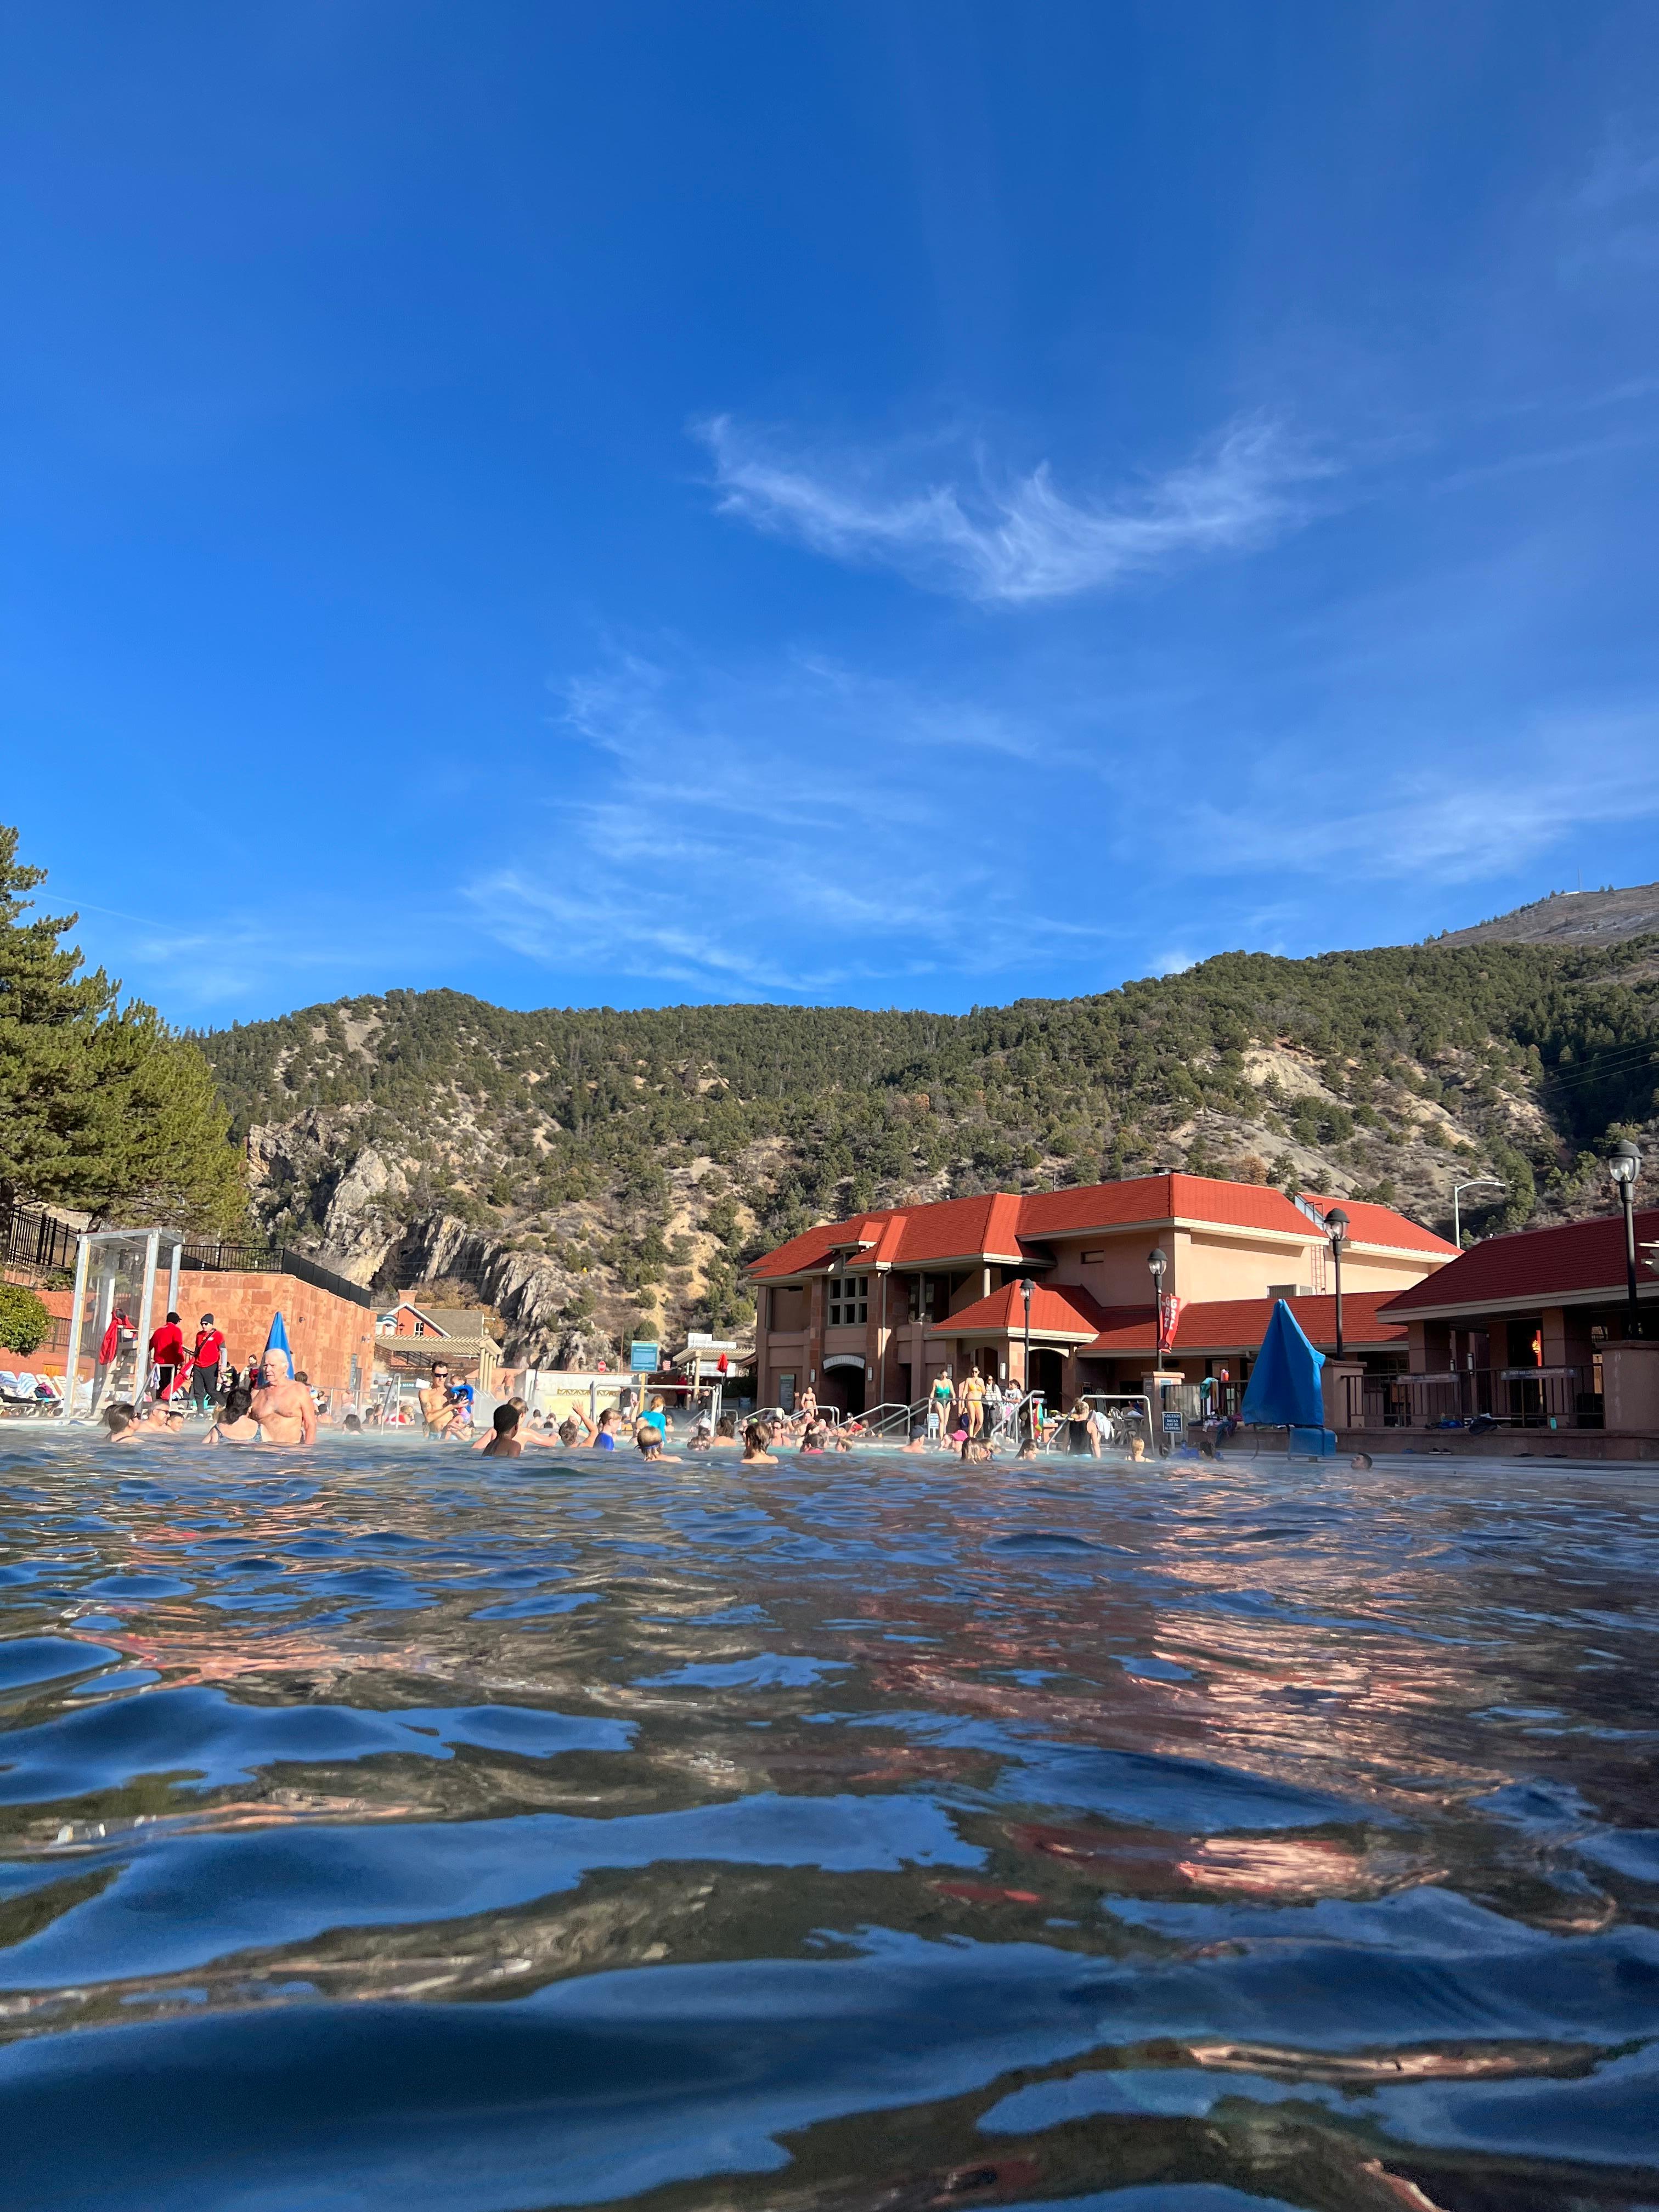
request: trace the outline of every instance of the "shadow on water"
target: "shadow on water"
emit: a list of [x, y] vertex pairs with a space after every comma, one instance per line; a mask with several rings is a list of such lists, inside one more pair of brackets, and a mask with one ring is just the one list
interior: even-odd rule
[[158, 1446], [120, 1456], [49, 1435], [6, 1436], [0, 1462], [0, 2179], [6, 2204], [128, 2212], [404, 2206], [463, 2212], [623, 2202], [662, 2209], [1055, 2204], [1131, 2212], [1650, 2207], [1659, 2200], [1659, 1829], [1654, 1809], [1659, 1489], [1617, 1473], [1490, 1465], [1332, 1472], [1276, 1465], [978, 1468], [912, 1459], [663, 1466], [538, 1453], [511, 1463], [334, 1441], [302, 1462]]

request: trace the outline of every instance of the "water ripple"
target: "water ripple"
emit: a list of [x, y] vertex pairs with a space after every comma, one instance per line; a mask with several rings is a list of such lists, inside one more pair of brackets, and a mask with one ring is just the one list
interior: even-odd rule
[[972, 2204], [1090, 2212], [1634, 2205], [1659, 2197], [1659, 1854], [1652, 1781], [1659, 1516], [1640, 1478], [1532, 1465], [1336, 1471], [1274, 1464], [965, 1469], [915, 1459], [647, 1467], [580, 1455], [502, 1466], [386, 1443], [327, 1442], [302, 1464], [157, 1445], [116, 1460], [49, 1432], [6, 1433], [0, 1468], [0, 2160], [9, 2204], [143, 2212], [441, 2206], [452, 2212], [661, 2197], [662, 2212]]

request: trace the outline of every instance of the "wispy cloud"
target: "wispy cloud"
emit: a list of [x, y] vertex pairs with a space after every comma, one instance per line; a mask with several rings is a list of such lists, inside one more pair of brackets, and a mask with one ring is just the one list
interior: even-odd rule
[[1568, 275], [1583, 275], [1601, 263], [1650, 268], [1659, 261], [1659, 145], [1651, 136], [1639, 137], [1621, 119], [1611, 128], [1583, 181], [1569, 201], [1566, 212], [1572, 235], [1563, 264]]
[[564, 687], [559, 720], [565, 734], [602, 757], [599, 771], [556, 804], [561, 835], [551, 859], [538, 858], [539, 823], [507, 860], [470, 879], [465, 896], [481, 924], [520, 955], [573, 971], [603, 969], [704, 996], [821, 998], [918, 990], [923, 978], [999, 974], [1037, 957], [1101, 951], [1122, 933], [1068, 898], [1033, 905], [1022, 890], [1055, 833], [1042, 811], [1024, 803], [1036, 760], [1065, 765], [1066, 736], [975, 701], [960, 703], [805, 656], [737, 672], [630, 654]]
[[1357, 787], [1352, 774], [1308, 766], [1295, 788], [1293, 812], [1265, 791], [1224, 818], [1211, 816], [1211, 833], [1232, 865], [1251, 871], [1269, 866], [1340, 881], [1414, 881], [1449, 885], [1513, 875], [1570, 841], [1580, 830], [1659, 818], [1659, 713], [1547, 717], [1497, 744], [1447, 749], [1446, 761]]
[[1269, 416], [1236, 421], [1184, 465], [1096, 502], [1070, 498], [1058, 488], [1047, 462], [1023, 475], [999, 476], [981, 453], [974, 470], [951, 481], [903, 487], [905, 456], [808, 455], [722, 415], [694, 426], [713, 456], [720, 508], [761, 529], [793, 536], [833, 559], [889, 565], [917, 583], [987, 603], [1019, 605], [1103, 591], [1183, 560], [1249, 549], [1305, 521], [1311, 512], [1306, 486], [1334, 470]]

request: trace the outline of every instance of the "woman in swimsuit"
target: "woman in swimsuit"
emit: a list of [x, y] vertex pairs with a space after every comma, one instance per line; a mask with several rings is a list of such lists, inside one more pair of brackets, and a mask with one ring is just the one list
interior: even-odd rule
[[1085, 1399], [1076, 1400], [1066, 1420], [1068, 1453], [1077, 1455], [1091, 1455], [1100, 1458], [1100, 1445], [1097, 1425], [1092, 1409]]

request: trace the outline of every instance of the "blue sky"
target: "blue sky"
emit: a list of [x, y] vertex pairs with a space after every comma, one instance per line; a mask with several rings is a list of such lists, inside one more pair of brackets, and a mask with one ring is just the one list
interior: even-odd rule
[[1646, 4], [371, 4], [156, 5], [15, 10], [7, 30], [6, 246], [5, 803], [91, 952], [179, 1022], [217, 1024], [365, 989], [448, 984], [516, 1005], [776, 998], [939, 1007], [1097, 989], [1238, 945], [1297, 953], [1422, 938], [1560, 887], [1654, 878], [1659, 805], [1659, 39]]

